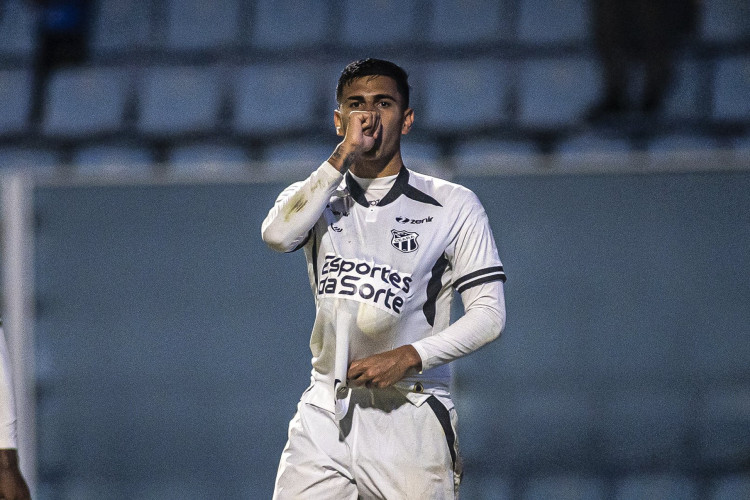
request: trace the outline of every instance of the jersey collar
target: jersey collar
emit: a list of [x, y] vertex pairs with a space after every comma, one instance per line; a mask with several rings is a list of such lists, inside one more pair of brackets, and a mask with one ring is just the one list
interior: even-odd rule
[[[410, 176], [408, 169], [404, 166], [402, 166], [394, 183], [389, 191], [375, 206], [385, 206], [396, 200], [402, 194], [416, 201], [436, 206], [442, 206], [439, 202], [429, 195], [410, 185], [408, 181]], [[362, 206], [369, 207], [370, 203], [366, 200], [364, 191], [348, 171], [345, 177], [347, 187], [353, 199]]]
[[[401, 167], [392, 187], [384, 197], [378, 201], [377, 206], [384, 206], [396, 200], [400, 195], [404, 193], [408, 186], [409, 173], [406, 167]], [[352, 176], [348, 170], [345, 178], [348, 189], [353, 199], [362, 206], [370, 206], [370, 203], [366, 200], [364, 191]]]

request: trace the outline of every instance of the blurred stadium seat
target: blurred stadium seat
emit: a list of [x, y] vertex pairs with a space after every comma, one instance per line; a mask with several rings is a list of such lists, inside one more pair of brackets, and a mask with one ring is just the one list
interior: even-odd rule
[[32, 75], [30, 71], [24, 70], [0, 70], [0, 115], [0, 136], [23, 132], [27, 130], [31, 99]]
[[707, 73], [702, 63], [698, 60], [682, 57], [675, 63], [673, 79], [670, 90], [665, 97], [664, 104], [664, 113], [665, 117], [676, 120], [685, 119], [697, 120], [704, 117], [710, 111], [704, 97]]
[[[321, 119], [318, 115], [319, 101], [317, 90], [318, 85], [315, 68], [309, 65], [289, 64], [278, 64], [274, 65], [256, 65], [240, 68], [236, 73], [234, 88], [235, 106], [234, 127], [238, 132], [265, 135], [278, 133], [307, 131], [317, 133], [316, 129], [311, 130], [311, 126], [319, 123]], [[332, 111], [329, 118], [332, 124]]]
[[46, 115], [44, 121], [44, 133], [56, 136], [79, 136], [116, 132], [122, 128], [128, 89], [131, 87], [130, 76], [127, 71], [119, 68], [87, 68], [83, 69], [64, 69], [54, 73], [48, 85]]
[[138, 129], [147, 134], [173, 136], [186, 133], [213, 131], [218, 122], [222, 92], [218, 69], [211, 67], [201, 67], [184, 66], [180, 67], [151, 67], [141, 76]]
[[115, 52], [128, 52], [154, 46], [153, 34], [154, 30], [153, 23], [154, 19], [153, 12], [155, 3], [151, 0], [100, 0], [97, 4], [94, 15], [91, 45], [92, 54], [99, 56], [106, 55]]
[[581, 43], [588, 39], [589, 14], [587, 9], [588, 3], [575, 0], [521, 0], [520, 5], [518, 36], [521, 41], [528, 44], [562, 44]]
[[746, 96], [750, 95], [750, 55], [746, 56], [721, 58], [717, 63], [714, 79], [715, 82], [713, 118], [720, 121], [750, 121], [750, 99]]
[[502, 61], [490, 59], [476, 60], [448, 61], [432, 63], [426, 67], [424, 80], [430, 83], [422, 90], [425, 94], [423, 108], [418, 110], [425, 115], [421, 119], [419, 114], [420, 126], [440, 131], [454, 131], [466, 128], [477, 128], [497, 126], [509, 118], [507, 111], [507, 98], [509, 90], [509, 69]]
[[34, 43], [36, 31], [36, 22], [35, 9], [33, 3], [25, 0], [6, 0], [0, 4], [0, 61], [4, 58], [16, 59], [27, 62], [31, 60], [34, 50]]
[[470, 0], [466, 1], [452, 0], [437, 0], [432, 3], [433, 13], [429, 31], [429, 38], [430, 42], [446, 46], [490, 43], [502, 39], [508, 39], [512, 35], [509, 24], [510, 17], [505, 15], [508, 2], [499, 2], [495, 0]]
[[385, 46], [402, 43], [414, 43], [419, 34], [414, 21], [419, 16], [414, 3], [395, 0], [351, 0], [341, 4], [343, 11], [343, 42], [354, 47], [371, 51], [373, 46]]
[[553, 59], [527, 60], [522, 63], [520, 75], [519, 123], [526, 127], [551, 129], [557, 127], [562, 127], [581, 120], [587, 109], [599, 98], [600, 86], [597, 67], [593, 59], [575, 57], [567, 58], [562, 57]]
[[292, 47], [309, 47], [325, 41], [331, 35], [330, 30], [331, 26], [329, 7], [319, 4], [314, 8], [310, 8], [310, 3], [303, 0], [261, 0], [255, 3], [255, 14], [251, 29], [251, 39], [252, 45], [266, 49], [286, 49]]
[[238, 41], [241, 13], [239, 0], [214, 0], [210, 2], [205, 2], [201, 0], [168, 0], [167, 29], [166, 45], [168, 49], [177, 50], [190, 50], [213, 49], [236, 45]]
[[701, 17], [702, 21], [700, 29], [702, 39], [708, 42], [725, 43], [750, 39], [750, 4], [740, 0], [704, 0], [701, 2], [703, 9]]

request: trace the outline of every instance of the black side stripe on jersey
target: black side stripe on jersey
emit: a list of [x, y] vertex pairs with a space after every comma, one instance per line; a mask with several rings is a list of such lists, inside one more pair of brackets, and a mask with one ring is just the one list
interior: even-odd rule
[[318, 265], [317, 261], [318, 255], [318, 246], [319, 244], [317, 240], [314, 235], [314, 231], [311, 229], [310, 233], [314, 240], [311, 246], [311, 254], [312, 252], [311, 258], [313, 269], [313, 275], [315, 280], [316, 290], [319, 283], [319, 280], [317, 271]]
[[[427, 194], [412, 186], [408, 183], [409, 177], [409, 171], [404, 167], [402, 167], [390, 191], [379, 201], [378, 206], [384, 206], [394, 201], [403, 194], [409, 198], [422, 203], [438, 206], [442, 206], [439, 202]], [[345, 178], [348, 189], [351, 195], [356, 202], [363, 206], [369, 206], [361, 187], [353, 178], [348, 171]]]
[[436, 313], [436, 301], [442, 287], [442, 277], [449, 264], [448, 260], [443, 253], [434, 265], [431, 272], [431, 276], [427, 286], [427, 299], [423, 307], [423, 312], [429, 325], [433, 327]]
[[467, 274], [455, 281], [453, 285], [456, 290], [460, 293], [469, 288], [485, 283], [498, 280], [504, 282], [506, 281], [506, 276], [503, 269], [503, 266], [494, 266]]

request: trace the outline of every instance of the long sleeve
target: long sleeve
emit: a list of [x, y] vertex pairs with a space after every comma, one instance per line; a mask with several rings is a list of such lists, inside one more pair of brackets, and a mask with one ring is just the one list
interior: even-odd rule
[[0, 449], [6, 449], [17, 448], [16, 425], [16, 412], [11, 373], [10, 359], [3, 330], [0, 326]]
[[305, 180], [291, 185], [281, 193], [262, 224], [261, 230], [263, 239], [272, 249], [283, 252], [290, 252], [298, 248], [307, 238], [311, 230], [325, 208], [330, 198], [337, 188], [343, 176], [340, 172], [327, 162], [325, 162]]
[[422, 369], [426, 370], [454, 360], [475, 351], [483, 346], [499, 337], [504, 328], [506, 317], [504, 294], [504, 286], [502, 281], [493, 281], [466, 289], [460, 294], [464, 304], [465, 314], [454, 323], [441, 332], [412, 344], [422, 359]]

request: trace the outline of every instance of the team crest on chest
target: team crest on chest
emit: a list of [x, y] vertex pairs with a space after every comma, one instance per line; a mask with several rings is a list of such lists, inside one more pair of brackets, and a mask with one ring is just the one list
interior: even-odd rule
[[402, 230], [393, 229], [391, 230], [392, 236], [391, 244], [395, 248], [404, 253], [408, 253], [416, 251], [419, 247], [417, 239], [419, 235], [415, 232], [411, 232]]

